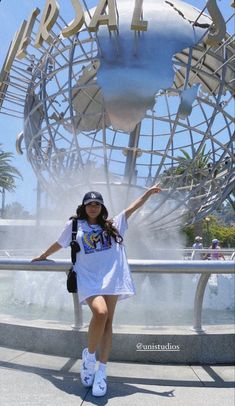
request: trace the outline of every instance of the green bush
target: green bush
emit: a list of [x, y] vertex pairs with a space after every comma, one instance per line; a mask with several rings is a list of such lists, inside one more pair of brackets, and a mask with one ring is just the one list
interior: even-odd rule
[[[207, 225], [205, 221], [203, 221], [202, 226], [202, 232], [203, 242], [204, 246], [210, 245], [213, 238], [217, 238], [220, 242], [221, 247], [227, 248], [230, 247], [235, 247], [235, 229], [234, 225], [228, 226], [218, 224], [218, 219], [214, 216], [210, 216], [209, 231], [209, 236], [208, 231]], [[191, 247], [194, 242], [195, 236], [195, 228], [193, 224], [189, 226], [184, 228], [183, 231], [186, 235], [187, 242], [187, 246]]]

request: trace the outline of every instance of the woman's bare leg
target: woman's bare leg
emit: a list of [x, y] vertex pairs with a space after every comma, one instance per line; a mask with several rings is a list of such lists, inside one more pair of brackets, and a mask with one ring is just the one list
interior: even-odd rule
[[92, 319], [91, 319], [88, 331], [88, 349], [89, 353], [94, 353], [96, 350], [100, 342], [104, 332], [105, 326], [108, 316], [108, 308], [105, 300], [103, 296], [95, 296], [91, 297], [86, 300], [93, 314]]
[[119, 296], [113, 295], [105, 295], [104, 297], [107, 307], [108, 311], [108, 315], [106, 321], [99, 347], [100, 348], [99, 361], [103, 363], [107, 363], [112, 343], [112, 329], [113, 317], [118, 297]]

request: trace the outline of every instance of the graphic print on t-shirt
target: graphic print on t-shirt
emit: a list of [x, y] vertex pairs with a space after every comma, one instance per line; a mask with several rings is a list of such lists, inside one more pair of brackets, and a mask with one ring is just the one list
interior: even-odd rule
[[106, 250], [110, 248], [111, 248], [111, 240], [109, 236], [103, 231], [98, 232], [92, 231], [88, 232], [84, 232], [82, 239], [82, 241], [84, 249], [85, 254], [93, 253], [93, 252]]

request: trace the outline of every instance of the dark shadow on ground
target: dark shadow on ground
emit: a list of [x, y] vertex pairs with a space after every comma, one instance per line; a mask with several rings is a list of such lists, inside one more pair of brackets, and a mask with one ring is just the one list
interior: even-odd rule
[[[108, 376], [108, 392], [106, 396], [99, 398], [93, 397], [90, 388], [84, 388], [81, 383], [79, 374], [74, 372], [68, 372], [77, 360], [69, 359], [60, 371], [56, 370], [37, 367], [28, 366], [11, 362], [0, 361], [0, 367], [36, 374], [52, 383], [58, 389], [66, 393], [80, 397], [81, 401], [88, 402], [91, 404], [102, 406], [106, 405], [110, 399], [115, 398], [127, 397], [136, 393], [140, 394], [153, 395], [169, 398], [175, 397], [175, 389], [170, 388], [185, 387], [200, 387], [223, 388], [234, 388], [234, 382], [226, 382], [208, 366], [204, 366], [205, 369], [214, 380], [215, 381], [200, 381], [195, 375], [195, 381], [178, 380], [168, 379], [156, 379]], [[168, 390], [164, 391], [157, 390], [156, 386], [166, 386]], [[141, 388], [142, 385], [155, 386], [151, 389]]]

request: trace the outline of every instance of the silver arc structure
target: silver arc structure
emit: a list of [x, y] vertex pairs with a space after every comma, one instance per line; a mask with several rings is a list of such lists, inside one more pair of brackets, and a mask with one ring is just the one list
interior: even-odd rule
[[25, 59], [15, 58], [11, 70], [4, 80], [0, 95], [1, 113], [24, 119], [24, 128], [17, 138], [17, 151], [22, 154], [25, 148], [29, 160], [43, 188], [54, 199], [79, 199], [87, 189], [99, 189], [105, 196], [114, 212], [147, 187], [160, 182], [164, 192], [158, 198], [152, 199], [141, 214], [141, 224], [145, 224], [154, 230], [198, 221], [204, 218], [224, 200], [234, 187], [234, 136], [233, 132], [234, 62], [234, 40], [229, 31], [233, 15], [225, 21], [226, 33], [221, 41], [208, 44], [208, 35], [215, 35], [216, 28], [208, 12], [210, 1], [205, 4], [205, 8], [201, 11], [186, 3], [177, 0], [155, 2], [150, 0], [143, 3], [143, 16], [148, 22], [147, 32], [130, 30], [134, 1], [116, 1], [119, 21], [118, 30], [109, 31], [107, 26], [100, 26], [98, 32], [89, 32], [88, 27], [94, 12], [87, 1], [83, 2], [85, 13], [85, 22], [80, 31], [72, 37], [64, 38], [60, 32], [67, 24], [60, 13], [51, 31], [54, 40], [50, 45], [44, 41], [40, 49], [34, 46], [39, 19], [35, 23]]

